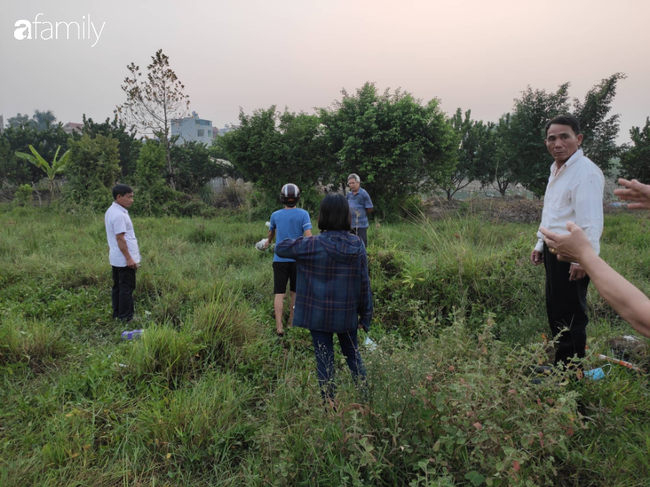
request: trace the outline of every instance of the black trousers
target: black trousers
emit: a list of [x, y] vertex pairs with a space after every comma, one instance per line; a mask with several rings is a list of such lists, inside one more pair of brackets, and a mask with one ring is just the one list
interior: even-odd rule
[[132, 320], [134, 316], [133, 292], [136, 286], [136, 270], [128, 267], [118, 267], [112, 266], [113, 283], [112, 292], [112, 299], [113, 317], [127, 322]]
[[366, 228], [352, 228], [351, 233], [357, 235], [364, 243], [365, 247], [369, 246], [368, 245], [367, 240], [367, 233], [368, 227], [364, 227]]
[[549, 324], [554, 338], [560, 335], [555, 358], [556, 365], [560, 362], [567, 364], [575, 354], [579, 358], [585, 357], [586, 337], [586, 329], [588, 322], [586, 311], [586, 300], [589, 281], [588, 276], [576, 281], [569, 281], [570, 263], [559, 261], [555, 255], [549, 252], [548, 246], [544, 245], [543, 253], [546, 276], [546, 305]]

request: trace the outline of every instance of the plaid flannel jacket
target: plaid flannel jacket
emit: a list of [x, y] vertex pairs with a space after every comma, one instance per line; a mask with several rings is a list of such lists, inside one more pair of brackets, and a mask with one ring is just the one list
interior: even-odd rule
[[373, 309], [365, 246], [358, 237], [346, 231], [327, 231], [313, 237], [284, 240], [276, 245], [275, 251], [278, 256], [295, 260], [297, 264], [297, 291], [293, 325], [316, 331], [339, 333], [356, 330], [360, 323], [367, 332], [369, 330]]

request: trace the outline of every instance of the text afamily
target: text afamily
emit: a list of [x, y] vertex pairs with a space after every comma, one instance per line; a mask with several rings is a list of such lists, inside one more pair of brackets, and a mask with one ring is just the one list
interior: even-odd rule
[[83, 40], [94, 41], [91, 47], [93, 47], [98, 43], [107, 22], [103, 22], [99, 31], [97, 29], [89, 14], [82, 16], [81, 22], [73, 21], [68, 22], [62, 21], [58, 21], [52, 22], [38, 19], [45, 14], [37, 13], [33, 21], [25, 20], [19, 20], [15, 22], [14, 38], [20, 41], [25, 40], [40, 40], [45, 41], [62, 39], [71, 40]]

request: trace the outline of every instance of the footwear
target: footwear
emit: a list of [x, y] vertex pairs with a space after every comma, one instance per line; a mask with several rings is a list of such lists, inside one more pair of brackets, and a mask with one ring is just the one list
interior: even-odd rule
[[553, 371], [553, 367], [551, 366], [538, 366], [533, 369], [533, 373], [539, 374], [543, 374], [547, 375], [551, 373]]
[[537, 366], [531, 367], [531, 374], [538, 376], [531, 379], [532, 384], [540, 384], [549, 376], [550, 376], [554, 368], [555, 367], [543, 365], [541, 366]]

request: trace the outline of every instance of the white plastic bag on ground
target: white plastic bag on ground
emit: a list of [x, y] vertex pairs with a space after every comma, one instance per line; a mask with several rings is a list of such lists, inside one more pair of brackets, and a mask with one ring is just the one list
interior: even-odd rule
[[377, 347], [376, 343], [370, 339], [367, 335], [364, 341], [364, 345], [368, 350], [372, 351], [376, 349]]

